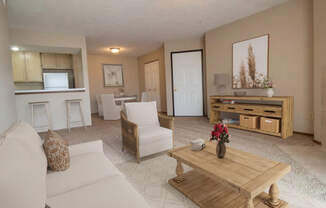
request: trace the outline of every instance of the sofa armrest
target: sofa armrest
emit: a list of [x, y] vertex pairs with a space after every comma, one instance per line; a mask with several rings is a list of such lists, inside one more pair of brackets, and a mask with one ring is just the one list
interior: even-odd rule
[[84, 143], [73, 145], [69, 146], [69, 150], [70, 156], [74, 156], [83, 154], [92, 153], [103, 153], [103, 142], [102, 140], [98, 140], [96, 141], [95, 141]]

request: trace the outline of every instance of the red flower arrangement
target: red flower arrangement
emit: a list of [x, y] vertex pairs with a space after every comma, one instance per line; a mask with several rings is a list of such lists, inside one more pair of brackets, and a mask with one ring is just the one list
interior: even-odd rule
[[228, 143], [230, 142], [229, 138], [231, 137], [229, 134], [227, 126], [221, 123], [217, 123], [219, 124], [215, 124], [214, 127], [213, 131], [211, 133], [211, 141], [214, 140], [218, 141], [218, 143]]

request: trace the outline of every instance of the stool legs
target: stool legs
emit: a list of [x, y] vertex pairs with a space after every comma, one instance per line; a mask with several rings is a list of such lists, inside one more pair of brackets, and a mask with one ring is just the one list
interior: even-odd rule
[[35, 105], [31, 104], [31, 122], [33, 128], [34, 126], [34, 106]]
[[[46, 112], [47, 120], [47, 129], [52, 129], [51, 117], [49, 109], [49, 102], [47, 101], [43, 101], [45, 102], [32, 102], [28, 104], [31, 106], [31, 123], [34, 128], [38, 128], [35, 125], [35, 114], [34, 116], [35, 112], [36, 106], [44, 107]], [[39, 128], [43, 127], [44, 126], [39, 126]], [[43, 129], [42, 130], [43, 132]]]
[[86, 125], [84, 116], [83, 112], [82, 103], [81, 105], [82, 100], [77, 99], [75, 100], [66, 100], [66, 110], [67, 116], [66, 114], [67, 118], [67, 128], [69, 133], [71, 129], [71, 104], [74, 103], [78, 104], [79, 111], [82, 125], [85, 129], [86, 127]]
[[66, 104], [67, 113], [66, 117], [67, 115], [67, 127], [69, 134], [70, 132], [70, 128], [71, 130], [70, 125], [70, 104], [68, 101]]
[[79, 102], [79, 107], [81, 119], [83, 127], [86, 128], [85, 119], [84, 121], [84, 116], [82, 108], [81, 102]]
[[46, 110], [48, 121], [48, 129], [52, 130], [52, 123], [51, 120], [52, 122], [51, 115], [49, 109], [49, 105], [47, 104], [45, 104]]

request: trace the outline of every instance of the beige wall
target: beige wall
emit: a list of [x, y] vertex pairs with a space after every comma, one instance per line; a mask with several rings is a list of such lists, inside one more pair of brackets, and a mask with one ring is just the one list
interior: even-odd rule
[[97, 55], [93, 55], [89, 54], [88, 57], [89, 74], [89, 78], [91, 106], [91, 112], [94, 113], [98, 112], [96, 102], [96, 95], [106, 93], [119, 93], [119, 87], [104, 87], [103, 73], [102, 64], [122, 64], [123, 68], [124, 86], [125, 94], [134, 95], [139, 95], [138, 65], [137, 58], [135, 57], [125, 57], [116, 55], [112, 56]]
[[314, 130], [315, 140], [321, 141], [325, 147], [326, 141], [326, 131], [324, 127], [326, 126], [326, 95], [325, 91], [326, 87], [326, 60], [325, 56], [326, 52], [326, 11], [326, 0], [314, 0], [314, 8], [313, 6], [314, 14], [314, 110], [314, 118], [315, 116], [314, 125]]
[[[275, 91], [275, 95], [294, 96], [294, 130], [307, 133], [313, 133], [312, 115], [313, 109], [313, 87], [313, 33], [312, 22], [313, 24], [312, 4], [312, 0], [292, 0], [282, 5], [265, 11], [213, 30], [206, 33], [206, 53], [207, 75], [207, 87], [208, 95], [212, 95], [216, 94], [216, 88], [214, 85], [214, 74], [220, 72], [225, 73], [229, 73], [231, 80], [232, 66], [232, 43], [253, 37], [266, 34], [270, 34], [269, 66], [270, 76], [276, 85]], [[261, 94], [262, 90], [247, 90], [248, 94]]]
[[166, 100], [166, 92], [165, 65], [164, 52], [164, 48], [163, 46], [159, 49], [151, 52], [142, 56], [138, 57], [139, 80], [139, 88], [141, 93], [145, 90], [145, 80], [144, 67], [146, 63], [149, 63], [155, 61], [159, 61], [160, 73], [160, 89], [161, 105], [161, 109], [162, 113], [167, 111]]
[[[199, 49], [204, 49], [204, 39], [202, 38], [191, 38], [189, 39], [178, 40], [168, 41], [164, 42], [165, 67], [166, 81], [166, 93], [167, 111], [168, 115], [173, 115], [173, 110], [172, 91], [172, 87], [171, 66], [171, 58], [170, 56], [171, 52], [182, 51], [192, 50]], [[204, 66], [204, 74], [205, 72], [205, 64]]]
[[4, 6], [2, 1], [0, 1], [0, 116], [0, 134], [12, 124], [16, 119], [15, 103], [14, 88], [12, 73], [11, 58], [9, 48], [9, 32], [7, 18], [7, 8]]

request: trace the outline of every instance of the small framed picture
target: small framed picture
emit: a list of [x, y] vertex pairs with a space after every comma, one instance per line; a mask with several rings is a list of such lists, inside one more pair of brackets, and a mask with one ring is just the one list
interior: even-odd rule
[[123, 73], [123, 68], [122, 64], [103, 64], [103, 73], [104, 83], [104, 87], [120, 87], [124, 86]]

